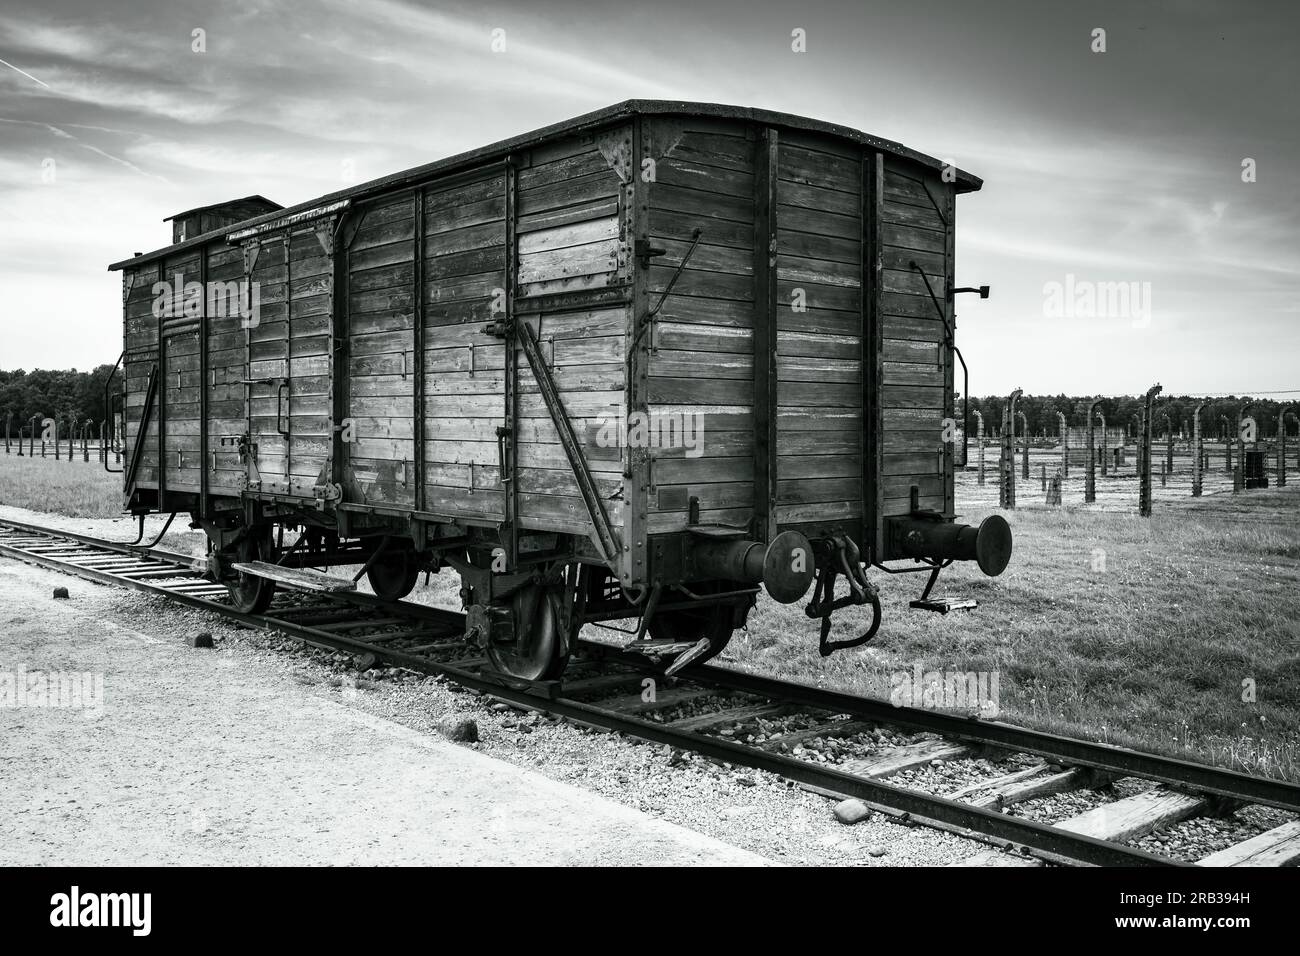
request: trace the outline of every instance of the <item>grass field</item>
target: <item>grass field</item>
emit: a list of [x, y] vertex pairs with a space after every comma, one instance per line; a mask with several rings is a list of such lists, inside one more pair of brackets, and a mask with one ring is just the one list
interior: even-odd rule
[[[998, 672], [1000, 719], [1300, 781], [1300, 477], [1285, 489], [1208, 493], [1199, 499], [1157, 491], [1154, 517], [1137, 518], [1134, 480], [1091, 506], [1082, 506], [1081, 478], [1075, 475], [1067, 486], [1065, 508], [1046, 508], [1037, 482], [1024, 483], [1017, 511], [1006, 513], [1016, 536], [1015, 554], [1005, 575], [989, 580], [968, 564], [946, 569], [935, 594], [979, 599], [980, 608], [941, 615], [907, 608], [924, 584], [924, 575], [871, 575], [883, 591], [884, 623], [872, 644], [823, 659], [818, 655], [816, 624], [797, 606], [783, 607], [764, 599], [726, 652], [738, 665], [888, 699], [892, 674], [914, 670]], [[75, 517], [102, 518], [120, 515], [120, 478], [92, 463], [0, 455], [0, 503]], [[973, 524], [989, 513], [991, 482], [980, 489], [970, 471], [958, 477], [958, 511]], [[454, 599], [453, 574], [439, 576], [416, 598], [443, 604]], [[836, 639], [865, 628], [866, 614], [851, 608], [837, 616]], [[1255, 701], [1243, 700], [1243, 681], [1253, 682]]]
[[[814, 624], [800, 609], [763, 601], [728, 650], [741, 665], [887, 699], [895, 671], [998, 671], [1001, 720], [1295, 780], [1300, 779], [1300, 487], [1294, 486], [1166, 503], [1149, 520], [1111, 510], [1039, 509], [1006, 513], [1017, 539], [1011, 565], [1001, 578], [989, 579], [967, 564], [947, 568], [935, 594], [979, 599], [980, 608], [943, 615], [907, 608], [923, 587], [923, 575], [873, 576], [883, 592], [884, 622], [872, 644], [821, 659]], [[831, 636], [840, 639], [866, 627], [867, 613], [850, 608]], [[962, 519], [976, 524], [987, 512], [971, 509]]]
[[18, 456], [15, 452], [6, 456], [0, 445], [0, 504], [75, 517], [105, 518], [118, 516], [122, 511], [122, 475], [107, 473], [92, 449], [90, 462], [83, 461], [79, 449], [73, 460], [54, 460], [52, 450], [46, 458], [40, 457], [38, 446], [36, 457]]

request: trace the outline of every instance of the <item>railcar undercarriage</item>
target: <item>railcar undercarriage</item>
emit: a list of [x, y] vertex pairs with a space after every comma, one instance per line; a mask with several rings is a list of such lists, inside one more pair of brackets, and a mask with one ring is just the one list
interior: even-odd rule
[[[235, 607], [249, 614], [267, 610], [279, 586], [326, 590], [353, 585], [363, 578], [381, 601], [398, 602], [410, 594], [421, 576], [449, 569], [460, 576], [459, 597], [467, 616], [466, 641], [479, 649], [502, 675], [533, 682], [559, 679], [584, 626], [593, 625], [626, 634], [624, 647], [662, 665], [668, 675], [715, 658], [747, 620], [761, 589], [779, 603], [794, 604], [813, 592], [805, 614], [820, 622], [819, 647], [823, 656], [873, 640], [882, 621], [879, 598], [857, 544], [847, 534], [810, 539], [795, 531], [783, 531], [768, 545], [748, 539], [742, 530], [712, 527], [693, 529], [656, 549], [657, 555], [674, 554], [649, 580], [629, 589], [577, 537], [535, 533], [522, 538], [518, 564], [507, 568], [502, 540], [494, 529], [447, 525], [421, 526], [418, 534], [380, 521], [367, 528], [348, 527], [349, 535], [310, 509], [269, 509], [247, 502], [218, 521], [191, 521], [209, 535], [208, 577], [226, 584]], [[975, 560], [988, 575], [1000, 574], [1010, 557], [1012, 535], [1004, 519], [993, 515], [977, 529], [923, 514], [893, 528], [903, 552], [914, 558], [915, 566], [884, 571], [932, 571], [927, 596], [940, 569], [955, 560]], [[855, 605], [871, 607], [871, 623], [859, 636], [831, 641], [832, 614]], [[330, 567], [358, 568], [350, 580], [321, 572]], [[838, 576], [848, 583], [848, 593], [835, 597]]]

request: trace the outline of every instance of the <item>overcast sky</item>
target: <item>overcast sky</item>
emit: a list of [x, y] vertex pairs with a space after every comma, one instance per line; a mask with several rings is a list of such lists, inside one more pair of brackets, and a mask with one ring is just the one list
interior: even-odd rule
[[[1300, 389], [1300, 5], [1292, 2], [902, 2], [608, 2], [421, 3], [414, 0], [222, 0], [5, 0], [0, 25], [0, 368], [90, 366], [114, 360], [121, 348], [120, 280], [106, 264], [169, 242], [165, 215], [256, 192], [287, 205], [632, 97], [687, 99], [763, 107], [840, 122], [949, 160], [985, 179], [985, 189], [958, 202], [957, 277], [959, 285], [991, 284], [992, 298], [959, 297], [960, 344], [971, 368], [972, 392], [1135, 393], [1160, 380], [1168, 393]], [[1053, 315], [1048, 292], [1073, 283], [1133, 282], [1139, 295], [1131, 315]], [[806, 53], [791, 50], [794, 29], [806, 30]], [[1243, 182], [1243, 159], [1255, 160], [1256, 182]], [[206, 52], [193, 52], [195, 29], [205, 30]], [[505, 52], [490, 48], [497, 29], [505, 30]], [[1105, 30], [1105, 52], [1092, 52], [1097, 28]]]

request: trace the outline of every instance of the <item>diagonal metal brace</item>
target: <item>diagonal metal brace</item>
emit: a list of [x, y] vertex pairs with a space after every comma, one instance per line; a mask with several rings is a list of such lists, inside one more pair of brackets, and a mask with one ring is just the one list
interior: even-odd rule
[[594, 540], [601, 552], [602, 557], [610, 567], [614, 567], [618, 554], [618, 546], [600, 495], [554, 381], [542, 354], [536, 331], [526, 322], [517, 322], [516, 327], [520, 332], [518, 338], [543, 397], [587, 509], [595, 535]]
[[148, 428], [153, 418], [158, 390], [159, 368], [155, 363], [151, 369], [146, 389], [145, 398], [137, 433], [130, 457], [128, 468], [124, 480], [124, 488], [133, 489], [142, 458]]

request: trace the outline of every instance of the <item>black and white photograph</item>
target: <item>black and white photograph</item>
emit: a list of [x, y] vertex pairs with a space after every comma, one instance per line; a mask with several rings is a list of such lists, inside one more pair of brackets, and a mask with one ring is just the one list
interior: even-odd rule
[[[383, 894], [393, 868], [801, 868], [845, 871], [857, 893], [916, 916], [965, 889], [1051, 917], [1076, 897], [1067, 931], [1224, 942], [1289, 921], [1268, 893], [1300, 859], [1300, 8], [1281, 0], [582, 2], [575, 0], [5, 0], [0, 16], [0, 858], [6, 881], [41, 880], [32, 904], [7, 903], [3, 924], [138, 939], [183, 930], [210, 881], [282, 888]], [[622, 888], [638, 908], [686, 903], [660, 877]]]

